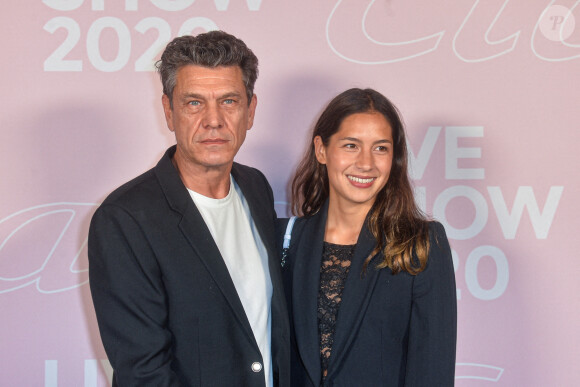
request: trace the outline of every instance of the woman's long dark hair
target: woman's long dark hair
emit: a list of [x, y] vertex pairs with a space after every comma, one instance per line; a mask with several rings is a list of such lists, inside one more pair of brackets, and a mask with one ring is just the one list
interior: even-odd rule
[[383, 115], [392, 128], [393, 144], [393, 160], [389, 178], [384, 188], [379, 192], [367, 218], [369, 228], [377, 242], [377, 246], [365, 262], [365, 268], [379, 251], [383, 253], [383, 260], [376, 265], [379, 269], [387, 267], [395, 274], [404, 271], [414, 275], [422, 271], [426, 267], [429, 248], [429, 240], [428, 221], [415, 202], [411, 185], [408, 175], [408, 156], [404, 128], [398, 110], [385, 96], [374, 90], [353, 88], [345, 91], [334, 98], [322, 113], [314, 128], [309, 149], [299, 164], [292, 183], [292, 212], [296, 215], [308, 217], [318, 212], [329, 196], [329, 184], [326, 166], [317, 162], [313, 141], [316, 136], [320, 136], [326, 147], [331, 136], [336, 133], [345, 118], [355, 113], [377, 112]]

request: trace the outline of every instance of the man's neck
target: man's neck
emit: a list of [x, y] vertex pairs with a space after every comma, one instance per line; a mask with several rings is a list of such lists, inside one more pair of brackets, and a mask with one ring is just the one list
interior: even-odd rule
[[230, 188], [230, 174], [233, 162], [228, 165], [213, 167], [207, 167], [199, 165], [193, 165], [182, 160], [178, 157], [173, 157], [172, 162], [177, 170], [182, 181], [187, 188], [204, 196], [216, 199], [224, 198], [228, 195]]

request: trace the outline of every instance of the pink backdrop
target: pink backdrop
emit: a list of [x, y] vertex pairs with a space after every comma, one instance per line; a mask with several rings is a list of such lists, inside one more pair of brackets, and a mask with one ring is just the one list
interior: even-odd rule
[[580, 259], [573, 241], [578, 225], [578, 164], [580, 80], [580, 8], [577, 1], [519, 0], [452, 1], [380, 0], [40, 0], [5, 3], [0, 11], [3, 101], [1, 105], [0, 177], [3, 186], [0, 207], [0, 346], [0, 386], [107, 386], [111, 371], [101, 344], [88, 288], [86, 240], [89, 219], [98, 203], [115, 187], [153, 166], [173, 140], [162, 117], [160, 81], [150, 67], [162, 47], [175, 35], [220, 27], [246, 41], [260, 59], [260, 76], [255, 89], [259, 100], [256, 121], [237, 160], [263, 169], [274, 189], [279, 214], [286, 215], [286, 185], [306, 142], [307, 133], [324, 105], [336, 94], [352, 86], [376, 88], [392, 99], [401, 110], [407, 126], [418, 201], [428, 212], [445, 224], [452, 247], [456, 269], [458, 308], [457, 386], [574, 386], [580, 379]]

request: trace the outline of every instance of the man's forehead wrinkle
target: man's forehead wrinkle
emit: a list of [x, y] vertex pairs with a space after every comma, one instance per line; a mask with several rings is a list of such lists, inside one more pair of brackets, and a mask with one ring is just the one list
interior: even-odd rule
[[209, 93], [220, 93], [227, 92], [238, 93], [243, 92], [243, 85], [238, 85], [233, 83], [223, 84], [205, 83], [189, 82], [185, 82], [180, 89], [184, 92], [189, 92], [194, 93], [198, 92]]
[[210, 90], [230, 89], [233, 91], [240, 92], [245, 91], [245, 86], [240, 78], [234, 76], [230, 77], [224, 77], [208, 75], [201, 76], [193, 75], [195, 76], [184, 77], [181, 79], [178, 78], [177, 87], [185, 89], [192, 88], [198, 88]]
[[215, 74], [217, 75], [196, 75], [192, 76], [192, 79], [204, 80], [211, 79], [216, 79], [223, 80], [221, 79], [228, 80], [237, 80], [237, 78], [233, 76], [219, 75]]

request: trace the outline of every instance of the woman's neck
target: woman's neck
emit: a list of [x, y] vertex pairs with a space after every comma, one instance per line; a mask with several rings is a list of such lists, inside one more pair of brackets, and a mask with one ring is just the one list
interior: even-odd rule
[[325, 230], [325, 234], [324, 241], [332, 243], [345, 245], [356, 244], [361, 230], [367, 215], [372, 205], [352, 205], [352, 203], [346, 205], [335, 202], [331, 199], [329, 203], [328, 215]]

